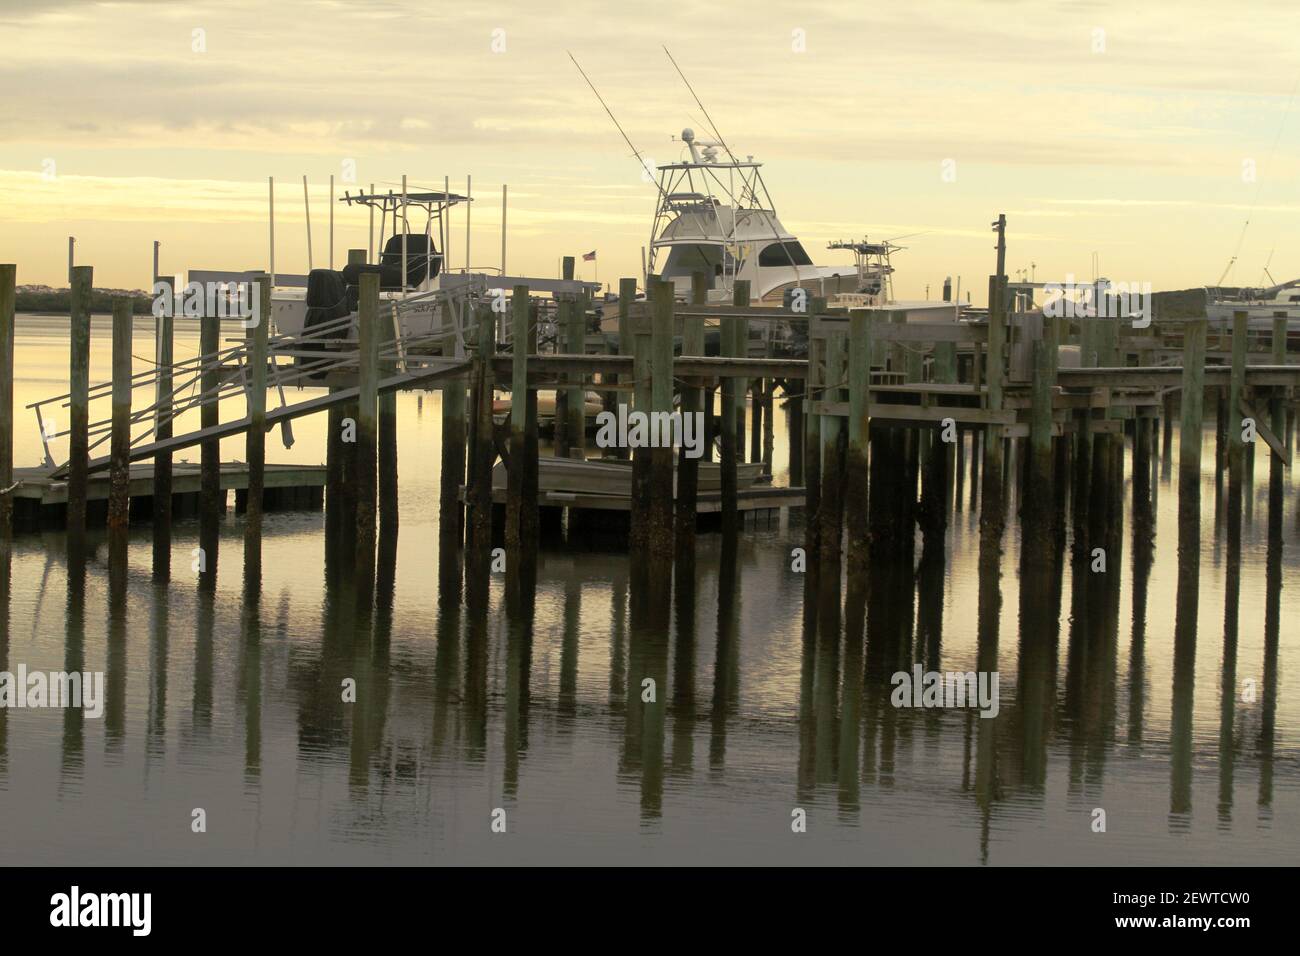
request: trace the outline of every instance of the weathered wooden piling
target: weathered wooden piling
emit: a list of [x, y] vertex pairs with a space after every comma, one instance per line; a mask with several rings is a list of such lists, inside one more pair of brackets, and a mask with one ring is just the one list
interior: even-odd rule
[[[1204, 369], [1207, 329], [1206, 319], [1192, 319], [1185, 322], [1183, 359], [1179, 464], [1179, 507], [1180, 523], [1190, 520], [1199, 522], [1202, 429], [1204, 401]], [[1184, 545], [1180, 539], [1180, 552]]]
[[1053, 451], [1053, 400], [1056, 388], [1059, 344], [1059, 318], [1043, 314], [1041, 336], [1033, 344], [1033, 366], [1028, 453], [1025, 472], [1026, 512], [1030, 517], [1035, 533], [1044, 535], [1048, 533], [1049, 515], [1053, 501], [1053, 474], [1055, 461]]
[[673, 410], [674, 288], [672, 282], [660, 281], [653, 290], [651, 323], [651, 421], [649, 430], [653, 438], [651, 450], [649, 552], [654, 570], [659, 571], [671, 567], [674, 546], [673, 487], [673, 458], [671, 417]]
[[69, 464], [68, 469], [66, 526], [69, 535], [80, 537], [85, 533], [88, 486], [88, 428], [90, 326], [90, 306], [93, 283], [93, 268], [89, 266], [74, 266], [71, 271], [70, 310]]
[[13, 371], [16, 305], [16, 264], [0, 264], [0, 549], [5, 549], [5, 560], [12, 528], [14, 481], [13, 476]]
[[524, 509], [530, 506], [535, 513], [537, 506], [535, 491], [531, 502], [525, 502], [524, 481], [527, 467], [528, 387], [527, 361], [530, 354], [530, 299], [527, 285], [517, 285], [513, 288], [511, 307], [512, 373], [511, 384], [511, 401], [505, 539], [510, 561], [518, 560], [526, 522], [523, 516]]
[[111, 545], [114, 550], [125, 548], [125, 538], [129, 523], [130, 495], [130, 466], [129, 461], [131, 426], [132, 332], [132, 303], [129, 297], [122, 296], [114, 299], [112, 305], [112, 342], [111, 417], [109, 491], [107, 524]]
[[873, 313], [865, 310], [852, 310], [849, 316], [848, 382], [849, 388], [849, 415], [847, 425], [848, 438], [845, 465], [844, 494], [845, 519], [848, 539], [847, 568], [851, 588], [855, 581], [864, 584], [868, 566], [868, 456], [870, 429], [869, 409], [870, 405], [871, 348]]
[[[770, 476], [773, 472], [775, 443], [774, 430], [774, 416], [775, 394], [777, 383], [776, 379], [768, 378], [763, 380], [763, 386], [761, 390], [761, 397], [763, 409], [762, 448], [760, 459], [763, 465], [763, 473]], [[767, 358], [773, 357], [769, 342]]]
[[[225, 495], [220, 486], [220, 440], [214, 436], [201, 441], [200, 456], [200, 514], [201, 536], [208, 544], [215, 544], [217, 527], [224, 508]], [[200, 425], [202, 429], [215, 428], [220, 422], [218, 395], [220, 376], [218, 352], [220, 348], [220, 319], [215, 315], [204, 315], [200, 320], [200, 352], [203, 357], [203, 368], [200, 378], [200, 389], [204, 397], [200, 410]], [[210, 553], [207, 558], [208, 567], [212, 566], [215, 556]]]
[[[821, 580], [838, 591], [842, 548], [842, 528], [844, 509], [843, 486], [845, 469], [846, 429], [838, 414], [823, 414], [821, 425], [822, 451], [820, 500], [818, 509], [819, 539], [818, 543]], [[842, 384], [845, 380], [846, 342], [844, 332], [832, 331], [825, 336], [825, 387], [822, 393], [823, 406], [842, 403], [844, 397]]]
[[356, 423], [356, 476], [355, 485], [357, 541], [356, 552], [360, 568], [373, 565], [376, 536], [379, 349], [382, 331], [379, 325], [379, 304], [380, 277], [378, 271], [363, 271], [359, 276], [358, 339], [358, 401]]
[[[747, 431], [746, 426], [747, 399], [749, 390], [747, 378], [736, 379], [733, 393], [734, 413], [736, 420], [736, 436], [737, 462], [746, 462]], [[733, 357], [748, 358], [749, 326], [747, 319], [736, 317], [732, 325], [733, 339]], [[743, 303], [735, 293], [733, 284], [733, 304], [742, 307], [750, 305], [747, 298]]]
[[[650, 520], [651, 470], [650, 449], [645, 447], [631, 448], [632, 464], [632, 490], [630, 506], [629, 545], [631, 553], [644, 555], [648, 552], [650, 537]], [[649, 415], [652, 409], [652, 364], [651, 319], [642, 309], [639, 314], [629, 317], [627, 324], [633, 359], [633, 410]], [[646, 308], [654, 302], [654, 290], [658, 280], [652, 276], [648, 278]]]
[[[722, 530], [725, 538], [733, 536], [738, 532], [738, 501], [737, 464], [742, 451], [738, 445], [738, 436], [743, 428], [743, 381], [724, 373], [721, 383], [720, 419], [721, 437], [720, 461]], [[738, 357], [743, 346], [741, 318], [725, 315], [720, 321], [720, 354], [726, 357]], [[733, 305], [746, 306], [749, 302], [749, 280], [736, 280], [733, 285]], [[735, 414], [739, 403], [740, 415]]]
[[246, 330], [248, 380], [246, 386], [249, 425], [245, 434], [248, 481], [244, 519], [244, 559], [246, 580], [251, 582], [260, 577], [261, 561], [261, 543], [264, 508], [266, 440], [266, 400], [269, 326], [271, 313], [271, 284], [269, 275], [264, 273], [254, 281], [252, 293], [258, 306], [251, 325]]
[[1239, 520], [1241, 515], [1243, 475], [1245, 463], [1245, 444], [1243, 439], [1241, 407], [1245, 388], [1248, 312], [1236, 310], [1233, 314], [1230, 384], [1228, 389], [1226, 434], [1228, 477], [1229, 483], [1228, 494], [1229, 522]]
[[[396, 391], [388, 391], [378, 396], [377, 407], [378, 504], [380, 528], [391, 534], [398, 526], [399, 503], [398, 462], [398, 420]], [[385, 307], [378, 318], [381, 329], [378, 339], [381, 352], [391, 352], [380, 359], [379, 365], [381, 377], [396, 375], [398, 368], [396, 349], [396, 313]]]
[[810, 403], [823, 400], [822, 389], [824, 385], [823, 365], [825, 357], [824, 339], [812, 335], [811, 330], [825, 311], [825, 298], [815, 297], [811, 301], [809, 325], [807, 369], [804, 384], [804, 400], [805, 414], [803, 436], [804, 440], [805, 524], [805, 554], [813, 559], [818, 553], [820, 523], [818, 517], [820, 505], [822, 462], [821, 416], [811, 411]]
[[[440, 553], [454, 553], [462, 538], [462, 507], [459, 495], [466, 476], [466, 380], [460, 376], [446, 380], [442, 387], [441, 398], [441, 478], [439, 520]], [[444, 327], [456, 324], [455, 305], [449, 302], [444, 305]], [[450, 350], [450, 338], [444, 346], [444, 354]]]
[[[568, 443], [567, 455], [574, 458], [585, 458], [586, 443], [585, 438], [586, 418], [585, 414], [586, 394], [581, 375], [576, 373], [569, 377], [570, 386], [567, 392], [566, 412], [567, 420], [566, 428]], [[585, 353], [586, 329], [586, 304], [585, 295], [578, 295], [568, 302], [568, 316], [565, 334], [567, 352], [580, 355]]]
[[[678, 458], [676, 484], [675, 552], [677, 561], [685, 567], [695, 553], [698, 498], [698, 474], [699, 458], [692, 455], [687, 443], [683, 441]], [[698, 384], [689, 382], [682, 386], [680, 408], [684, 435], [688, 422], [697, 440], [702, 441], [704, 437], [695, 425], [702, 419], [702, 391]], [[681, 355], [704, 355], [704, 321], [702, 317], [692, 315], [683, 318]], [[692, 306], [703, 306], [707, 304], [707, 275], [701, 271], [692, 274]]]
[[[622, 278], [619, 282], [619, 294], [617, 314], [618, 330], [618, 350], [620, 355], [628, 356], [634, 354], [634, 334], [631, 326], [630, 311], [636, 296], [636, 280], [632, 278]], [[618, 458], [625, 459], [630, 458], [631, 450], [624, 444], [620, 443], [615, 451]], [[618, 379], [620, 385], [630, 385], [634, 383], [634, 376], [623, 376]], [[619, 401], [628, 404], [630, 396], [624, 391], [619, 391]]]
[[[154, 286], [157, 291], [155, 303], [155, 355], [156, 369], [154, 432], [159, 443], [173, 437], [172, 406], [174, 346], [174, 320], [175, 304], [174, 279], [167, 277], [156, 277]], [[153, 464], [151, 533], [152, 537], [153, 575], [159, 582], [170, 578], [173, 469], [172, 451], [160, 450], [154, 456]]]
[[490, 557], [492, 520], [492, 466], [495, 455], [493, 436], [492, 404], [494, 379], [492, 363], [495, 352], [495, 320], [489, 306], [480, 306], [477, 311], [477, 336], [473, 378], [474, 395], [471, 407], [475, 419], [474, 440], [471, 452], [473, 458], [466, 498], [467, 529], [466, 552], [468, 565], [483, 566]]
[[[1274, 512], [1282, 506], [1282, 494], [1285, 477], [1286, 460], [1274, 450], [1270, 457], [1270, 528], [1276, 526], [1280, 530], [1281, 514]], [[1270, 422], [1273, 433], [1281, 441], [1285, 441], [1288, 459], [1290, 454], [1285, 395], [1286, 389], [1274, 386], [1270, 400]], [[1285, 314], [1274, 314], [1271, 336], [1271, 359], [1273, 364], [1281, 366], [1287, 364], [1287, 347], [1288, 319]]]
[[792, 487], [798, 487], [804, 483], [804, 411], [803, 407], [806, 394], [806, 382], [797, 379], [791, 380], [787, 379], [784, 388], [786, 400], [789, 482]]
[[[564, 373], [559, 378], [556, 390], [554, 418], [554, 449], [556, 457], [573, 457], [575, 449], [583, 448], [585, 417], [585, 394], [580, 385], [580, 378], [574, 374]], [[579, 353], [584, 351], [585, 336], [581, 324], [581, 309], [576, 296], [565, 292], [556, 302], [556, 352]], [[575, 259], [571, 255], [562, 258], [562, 279], [572, 281], [575, 275]], [[572, 387], [576, 377], [580, 387]]]
[[[991, 276], [989, 284], [989, 308], [987, 358], [985, 371], [986, 397], [985, 408], [991, 412], [1001, 412], [1003, 405], [1004, 362], [1006, 335], [1004, 302], [1005, 298], [1005, 277]], [[1004, 522], [1002, 492], [1004, 457], [1001, 425], [991, 422], [985, 426], [980, 523], [981, 529], [1000, 535]]]

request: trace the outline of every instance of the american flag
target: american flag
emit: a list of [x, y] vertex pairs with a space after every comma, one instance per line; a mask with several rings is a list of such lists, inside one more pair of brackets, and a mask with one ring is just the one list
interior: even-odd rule
[[595, 261], [597, 257], [597, 253], [594, 249], [592, 252], [586, 253], [582, 256], [583, 261]]

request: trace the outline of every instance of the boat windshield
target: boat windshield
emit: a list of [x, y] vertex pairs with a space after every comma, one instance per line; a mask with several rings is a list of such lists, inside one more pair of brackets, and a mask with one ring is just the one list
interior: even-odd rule
[[774, 242], [764, 248], [760, 254], [758, 263], [760, 267], [787, 267], [791, 265], [800, 266], [812, 266], [812, 261], [800, 243], [796, 241]]

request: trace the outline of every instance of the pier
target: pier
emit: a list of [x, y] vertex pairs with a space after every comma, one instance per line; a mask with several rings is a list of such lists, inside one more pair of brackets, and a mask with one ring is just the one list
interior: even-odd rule
[[[464, 282], [438, 300], [441, 323], [417, 335], [380, 307], [378, 275], [357, 249], [348, 258], [359, 265], [358, 311], [289, 337], [252, 323], [242, 340], [220, 342], [217, 319], [201, 318], [202, 355], [172, 362], [173, 317], [157, 317], [158, 362], [150, 372], [131, 373], [128, 311], [114, 309], [114, 378], [91, 385], [86, 372], [91, 267], [73, 268], [69, 390], [31, 405], [46, 445], [46, 466], [13, 470], [10, 409], [0, 422], [0, 477], [6, 533], [63, 518], [71, 535], [83, 532], [94, 502], [106, 502], [109, 525], [148, 516], [162, 542], [172, 516], [197, 513], [206, 524], [225, 509], [226, 492], [234, 488], [254, 545], [262, 512], [287, 507], [325, 508], [328, 528], [369, 539], [376, 524], [396, 521], [398, 453], [392, 392], [434, 388], [443, 392], [443, 540], [474, 553], [501, 539], [517, 554], [537, 548], [539, 531], [572, 519], [575, 527], [626, 529], [631, 549], [651, 547], [667, 567], [690, 556], [698, 526], [739, 534], [741, 513], [804, 510], [809, 556], [837, 565], [848, 530], [852, 574], [867, 574], [862, 543], [910, 548], [911, 533], [940, 531], [968, 488], [985, 536], [1000, 540], [1009, 483], [1022, 487], [1025, 521], [1046, 525], [1059, 487], [1072, 484], [1077, 519], [1131, 452], [1134, 474], [1166, 467], [1175, 415], [1183, 438], [1183, 468], [1194, 467], [1207, 401], [1219, 420], [1216, 461], [1225, 462], [1230, 495], [1240, 497], [1243, 420], [1281, 467], [1289, 467], [1297, 366], [1290, 363], [1284, 315], [1267, 334], [1249, 329], [1243, 312], [1209, 353], [1205, 319], [1156, 319], [1148, 330], [1108, 318], [1061, 319], [1034, 307], [1032, 289], [1008, 294], [1006, 276], [992, 275], [987, 313], [948, 321], [917, 321], [898, 309], [832, 307], [820, 296], [774, 308], [752, 304], [742, 279], [730, 305], [708, 303], [706, 275], [697, 274], [690, 301], [678, 301], [671, 285], [651, 277], [647, 296], [638, 300], [634, 280], [622, 281], [616, 314], [599, 321], [588, 289], [572, 280], [572, 259], [540, 296], [522, 282], [507, 290]], [[721, 469], [720, 488], [700, 490], [700, 467], [683, 449], [591, 449], [582, 410], [588, 391], [643, 412], [700, 414], [706, 423], [704, 464]], [[581, 464], [574, 485], [539, 487], [538, 389], [556, 389], [554, 455], [560, 459], [630, 461], [625, 490], [585, 486]], [[328, 462], [314, 467], [266, 465], [265, 436], [311, 415], [328, 426]], [[772, 402], [788, 404], [788, 486], [773, 487]], [[12, 342], [15, 265], [0, 267], [4, 335]], [[248, 441], [245, 462], [219, 462], [216, 443], [242, 434]], [[269, 276], [246, 276], [265, 316], [271, 314]], [[197, 409], [200, 427], [178, 433], [173, 422]], [[50, 440], [67, 437], [68, 459], [53, 461]], [[175, 464], [175, 453], [197, 446], [200, 464]], [[52, 409], [67, 415], [66, 430], [46, 428]], [[493, 409], [498, 391], [512, 396], [508, 415]], [[739, 488], [736, 469], [748, 459], [755, 469]], [[236, 417], [222, 413], [231, 400], [243, 405]]]

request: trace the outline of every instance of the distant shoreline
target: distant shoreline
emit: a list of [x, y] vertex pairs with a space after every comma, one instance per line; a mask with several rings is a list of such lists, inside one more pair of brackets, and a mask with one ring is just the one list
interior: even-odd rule
[[[42, 315], [69, 315], [71, 306], [71, 290], [35, 290], [18, 288], [15, 295], [15, 312]], [[137, 291], [93, 289], [91, 294], [90, 309], [92, 313], [111, 314], [114, 300], [127, 295], [132, 300], [132, 312], [136, 315], [152, 315], [152, 301], [149, 295]]]

